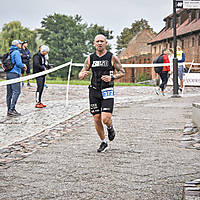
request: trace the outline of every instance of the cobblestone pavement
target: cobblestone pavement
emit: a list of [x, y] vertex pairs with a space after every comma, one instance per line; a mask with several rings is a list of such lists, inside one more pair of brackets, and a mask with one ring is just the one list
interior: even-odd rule
[[[103, 199], [132, 200], [180, 200], [182, 196], [183, 186], [186, 181], [200, 177], [199, 165], [200, 164], [199, 150], [180, 148], [180, 141], [185, 123], [191, 120], [192, 102], [199, 102], [200, 88], [188, 88], [185, 97], [176, 99], [169, 98], [170, 92], [166, 97], [155, 96], [153, 87], [116, 87], [116, 101], [113, 120], [117, 133], [116, 139], [109, 144], [109, 150], [104, 153], [96, 153], [99, 144], [99, 140], [93, 125], [93, 120], [87, 109], [87, 86], [71, 86], [69, 105], [65, 111], [65, 86], [49, 86], [44, 95], [44, 102], [48, 105], [46, 109], [38, 110], [34, 109], [34, 89], [25, 88], [19, 100], [18, 109], [24, 115], [19, 118], [11, 119], [5, 118], [6, 111], [5, 104], [2, 100], [0, 104], [1, 122], [1, 141], [4, 141], [0, 151], [0, 200], [31, 199], [62, 199], [83, 200], [90, 199], [99, 200]], [[5, 143], [4, 135], [9, 135], [6, 139], [13, 138], [12, 142]], [[17, 126], [19, 138], [13, 135]], [[27, 134], [30, 128], [32, 135]], [[6, 129], [8, 124], [11, 129]], [[21, 137], [25, 133], [27, 137]], [[43, 125], [42, 129], [37, 127]]]

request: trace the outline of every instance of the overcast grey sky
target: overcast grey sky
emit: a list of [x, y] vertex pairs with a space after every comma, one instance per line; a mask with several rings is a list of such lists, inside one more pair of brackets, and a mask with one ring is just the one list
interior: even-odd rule
[[5, 0], [0, 2], [0, 30], [3, 25], [12, 21], [17, 20], [21, 21], [22, 25], [31, 29], [40, 28], [41, 26], [40, 21], [41, 23], [42, 18], [48, 15], [56, 13], [64, 14], [73, 16], [77, 14], [82, 16], [83, 20], [89, 24], [94, 24], [103, 25], [106, 29], [113, 30], [115, 38], [120, 34], [125, 27], [130, 27], [133, 22], [142, 18], [146, 19], [154, 30], [154, 31], [159, 32], [164, 26], [163, 18], [167, 16], [172, 12], [172, 8], [173, 0], [101, 0], [99, 1], [91, 0], [28, 0]]

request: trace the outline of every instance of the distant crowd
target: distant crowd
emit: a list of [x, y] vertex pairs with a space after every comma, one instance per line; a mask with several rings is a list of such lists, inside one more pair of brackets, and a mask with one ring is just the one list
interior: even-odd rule
[[[154, 63], [168, 63], [172, 64], [168, 66], [155, 67], [155, 72], [157, 73], [161, 80], [161, 83], [158, 88], [155, 89], [156, 94], [158, 95], [160, 94], [164, 96], [165, 94], [164, 90], [165, 90], [169, 78], [171, 75], [173, 80], [173, 65], [172, 65], [174, 57], [174, 52], [172, 48], [168, 49], [164, 49], [162, 50], [162, 54], [154, 59]], [[183, 77], [184, 69], [185, 55], [180, 46], [178, 46], [177, 49], [177, 57], [179, 65], [178, 66], [178, 77], [180, 81], [179, 89], [182, 93], [183, 87]]]

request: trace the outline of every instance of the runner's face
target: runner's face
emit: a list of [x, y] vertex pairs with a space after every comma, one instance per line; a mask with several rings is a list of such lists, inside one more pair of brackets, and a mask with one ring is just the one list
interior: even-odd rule
[[106, 48], [107, 42], [105, 38], [101, 36], [97, 37], [96, 36], [94, 43], [94, 47], [95, 45], [96, 50], [101, 52], [105, 50]]

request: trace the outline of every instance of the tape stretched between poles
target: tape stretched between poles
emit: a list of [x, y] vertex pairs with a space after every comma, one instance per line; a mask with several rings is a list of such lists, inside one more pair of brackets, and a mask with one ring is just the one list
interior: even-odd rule
[[[71, 64], [73, 66], [82, 66], [83, 68], [84, 64], [80, 63], [73, 63], [69, 62], [64, 64], [48, 70], [34, 74], [23, 77], [18, 78], [4, 81], [0, 82], [0, 86], [4, 86], [10, 84], [11, 84], [28, 80], [44, 75], [51, 73], [67, 66]], [[160, 62], [159, 64], [122, 64], [122, 67], [138, 68], [151, 67], [161, 66]], [[187, 62], [183, 63], [177, 63], [180, 65], [200, 65], [200, 63], [196, 63]], [[173, 65], [172, 63], [163, 63], [162, 66], [166, 66]]]
[[[173, 63], [159, 63], [157, 64], [122, 64], [122, 67], [139, 68], [150, 67], [165, 66], [173, 65]], [[196, 63], [186, 62], [184, 63], [177, 63], [180, 65], [189, 65], [191, 64], [196, 65], [200, 65], [200, 63]], [[85, 65], [81, 63], [74, 63], [71, 65], [76, 66], [82, 67]]]
[[15, 83], [24, 81], [28, 80], [44, 75], [51, 73], [67, 66], [71, 64], [71, 62], [70, 62], [63, 64], [54, 68], [47, 70], [34, 74], [23, 77], [18, 78], [14, 79], [12, 79], [0, 82], [0, 86], [3, 86]]

